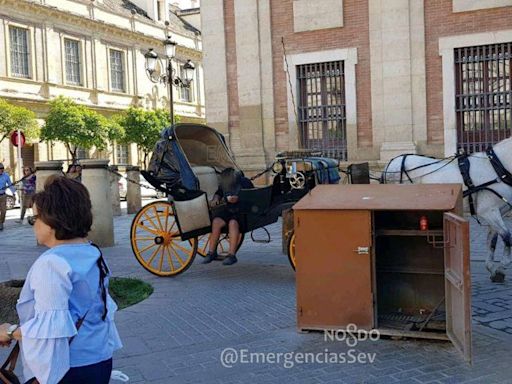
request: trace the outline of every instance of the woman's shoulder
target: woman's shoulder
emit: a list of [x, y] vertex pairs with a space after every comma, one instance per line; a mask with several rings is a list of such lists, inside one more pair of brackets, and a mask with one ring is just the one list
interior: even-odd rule
[[33, 271], [48, 270], [55, 269], [63, 272], [67, 271], [71, 271], [71, 267], [69, 263], [59, 252], [52, 248], [46, 251], [38, 257], [32, 266], [31, 270]]

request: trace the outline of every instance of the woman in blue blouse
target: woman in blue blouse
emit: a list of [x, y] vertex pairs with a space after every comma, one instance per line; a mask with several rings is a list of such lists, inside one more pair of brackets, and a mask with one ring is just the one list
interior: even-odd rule
[[122, 346], [114, 321], [114, 312], [118, 309], [108, 293], [108, 270], [98, 249], [87, 241], [86, 237], [92, 225], [91, 203], [88, 192], [81, 183], [63, 177], [56, 177], [48, 180], [43, 191], [34, 195], [34, 215], [32, 220], [37, 241], [49, 248], [35, 262], [29, 271], [17, 305], [20, 325], [0, 324], [0, 344], [7, 346], [13, 340], [20, 340], [25, 379], [30, 382], [35, 378], [40, 384], [69, 383], [77, 384], [86, 383], [108, 384], [110, 378], [113, 352]]

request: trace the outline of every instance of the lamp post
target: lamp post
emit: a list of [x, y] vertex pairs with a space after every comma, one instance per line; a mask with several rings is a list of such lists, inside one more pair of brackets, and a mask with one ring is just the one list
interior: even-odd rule
[[187, 60], [183, 67], [185, 74], [185, 80], [176, 75], [172, 65], [172, 60], [175, 58], [177, 43], [171, 39], [170, 35], [163, 42], [167, 62], [165, 74], [161, 74], [156, 71], [159, 58], [158, 54], [151, 47], [144, 56], [146, 61], [145, 64], [146, 73], [149, 79], [154, 83], [163, 83], [167, 85], [169, 94], [170, 112], [170, 116], [171, 124], [174, 124], [173, 88], [173, 85], [180, 86], [184, 88], [189, 88], [192, 81], [195, 68], [191, 60]]

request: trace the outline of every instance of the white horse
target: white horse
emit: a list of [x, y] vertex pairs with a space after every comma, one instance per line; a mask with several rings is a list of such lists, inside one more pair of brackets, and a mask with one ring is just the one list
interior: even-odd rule
[[[511, 232], [504, 223], [503, 214], [511, 209], [511, 205], [506, 202], [512, 202], [512, 187], [503, 182], [498, 181], [488, 186], [498, 194], [496, 194], [488, 190], [482, 190], [472, 194], [475, 205], [475, 215], [480, 221], [489, 225], [488, 237], [487, 241], [489, 250], [486, 260], [486, 267], [491, 274], [491, 281], [496, 282], [503, 282], [505, 275], [505, 270], [512, 264], [511, 251], [512, 239]], [[439, 160], [428, 157], [416, 155], [401, 155], [391, 160], [386, 167], [381, 179], [383, 183], [463, 183], [463, 178], [459, 169], [458, 161], [455, 157]], [[485, 152], [479, 152], [468, 156], [470, 167], [470, 176], [474, 185], [478, 186], [498, 178], [497, 174]], [[493, 148], [496, 155], [507, 170], [512, 173], [512, 137], [498, 143]], [[494, 257], [498, 236], [502, 238], [505, 246], [503, 256], [500, 263], [495, 262]], [[468, 202], [466, 197], [464, 202], [467, 206]], [[463, 190], [467, 190], [466, 185]]]

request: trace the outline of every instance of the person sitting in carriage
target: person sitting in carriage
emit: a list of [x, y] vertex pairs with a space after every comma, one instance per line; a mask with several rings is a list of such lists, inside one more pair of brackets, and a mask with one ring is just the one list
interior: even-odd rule
[[220, 184], [218, 190], [216, 191], [212, 200], [213, 205], [224, 203], [226, 204], [225, 208], [214, 213], [212, 225], [212, 232], [209, 244], [209, 250], [202, 264], [207, 264], [218, 258], [217, 251], [217, 245], [223, 228], [228, 224], [229, 250], [228, 255], [223, 262], [223, 265], [231, 265], [237, 262], [236, 251], [240, 234], [240, 201], [239, 196], [240, 190], [244, 187], [251, 187], [253, 184], [238, 171], [230, 167], [223, 170], [220, 176]]

